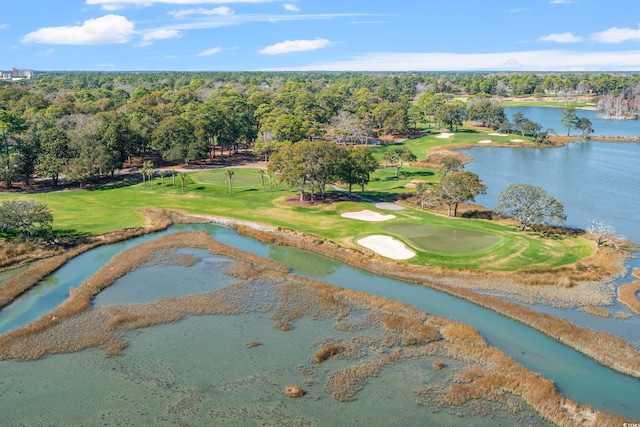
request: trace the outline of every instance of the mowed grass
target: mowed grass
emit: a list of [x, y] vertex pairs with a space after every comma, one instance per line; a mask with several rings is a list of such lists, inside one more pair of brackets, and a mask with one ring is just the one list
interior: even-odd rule
[[[234, 173], [231, 179], [231, 184], [233, 189], [245, 188], [249, 187], [253, 188], [262, 187], [262, 179], [257, 169], [241, 168], [234, 168]], [[197, 183], [223, 186], [227, 188], [229, 187], [229, 179], [225, 172], [226, 169], [216, 169], [214, 170], [198, 173], [191, 175], [192, 180]], [[264, 180], [265, 189], [269, 187], [269, 178], [265, 173]]]
[[444, 254], [464, 254], [481, 251], [489, 248], [499, 241], [500, 237], [494, 234], [480, 232], [460, 227], [454, 227], [437, 226], [425, 224], [412, 224], [394, 223], [382, 227], [385, 231], [402, 236], [409, 240], [415, 246], [423, 251]]
[[[177, 210], [193, 214], [220, 216], [253, 221], [304, 232], [350, 247], [357, 247], [357, 238], [373, 234], [393, 235], [415, 250], [418, 255], [407, 262], [415, 264], [446, 267], [510, 271], [525, 269], [545, 269], [573, 263], [591, 254], [593, 250], [592, 242], [579, 238], [551, 238], [518, 232], [515, 227], [490, 221], [444, 217], [415, 209], [392, 212], [397, 218], [387, 223], [374, 223], [340, 217], [341, 213], [369, 209], [385, 214], [391, 212], [376, 209], [372, 203], [364, 201], [306, 204], [290, 203], [299, 198], [296, 190], [280, 185], [270, 190], [267, 176], [263, 187], [258, 168], [234, 168], [233, 194], [229, 194], [228, 179], [223, 169], [187, 174], [183, 192], [180, 180], [165, 176], [163, 188], [159, 177], [150, 183], [132, 182], [97, 190], [67, 190], [28, 194], [0, 193], [0, 201], [15, 197], [34, 198], [48, 205], [54, 215], [54, 230], [60, 234], [98, 234], [146, 224], [141, 210], [148, 207]], [[404, 165], [396, 179], [394, 168], [379, 168], [372, 176], [370, 182], [365, 188], [365, 198], [377, 201], [393, 201], [395, 197], [414, 191], [410, 181], [438, 182], [440, 171]], [[444, 234], [463, 229], [471, 235], [492, 237], [478, 238], [477, 246], [461, 245], [457, 242], [442, 240], [440, 246], [434, 246], [429, 237], [410, 236], [393, 228], [395, 222], [405, 228], [417, 226], [441, 227]], [[473, 131], [457, 133], [453, 140], [436, 139], [433, 134], [403, 142], [422, 160], [429, 150], [439, 146], [486, 139], [486, 133]], [[376, 155], [381, 156], [385, 147], [375, 147]], [[361, 187], [354, 185], [353, 191], [358, 194]], [[495, 242], [485, 248], [488, 241]]]

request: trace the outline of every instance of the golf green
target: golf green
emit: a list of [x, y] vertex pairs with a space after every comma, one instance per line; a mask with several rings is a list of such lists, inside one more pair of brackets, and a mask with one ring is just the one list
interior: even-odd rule
[[[261, 178], [256, 169], [249, 169], [233, 168], [232, 184], [234, 188], [239, 188], [250, 187], [261, 188], [262, 184]], [[225, 186], [229, 186], [229, 181], [228, 177], [225, 173], [226, 169], [217, 169], [200, 173], [192, 175], [192, 179], [199, 184], [203, 184]], [[268, 186], [269, 178], [265, 176], [265, 185]]]
[[500, 240], [499, 236], [466, 229], [459, 228], [417, 224], [401, 224], [390, 224], [383, 226], [384, 230], [404, 237], [412, 243], [415, 247], [424, 251], [445, 254], [464, 254], [479, 251], [488, 248], [496, 243]]

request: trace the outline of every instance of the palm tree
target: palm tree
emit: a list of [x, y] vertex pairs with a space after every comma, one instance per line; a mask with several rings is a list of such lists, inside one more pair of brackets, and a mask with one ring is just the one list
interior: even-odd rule
[[266, 172], [262, 169], [261, 169], [258, 171], [261, 179], [263, 190], [264, 193], [265, 191], [265, 178]]
[[182, 192], [184, 192], [185, 176], [187, 175], [183, 172], [179, 172], [179, 176], [181, 181], [182, 188]]
[[226, 169], [225, 172], [226, 177], [227, 175], [228, 180], [229, 190], [229, 194], [232, 194], [232, 178], [234, 174], [234, 171], [230, 169]]
[[162, 193], [163, 191], [164, 193], [164, 182], [165, 174], [166, 174], [165, 170], [159, 170], [159, 172], [158, 173], [161, 178]]

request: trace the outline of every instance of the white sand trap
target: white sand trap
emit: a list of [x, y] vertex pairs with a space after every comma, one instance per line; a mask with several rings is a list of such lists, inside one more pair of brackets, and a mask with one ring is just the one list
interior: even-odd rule
[[492, 136], [500, 136], [505, 137], [503, 136], [508, 136], [508, 134], [494, 133], [490, 133], [487, 135]]
[[396, 239], [389, 236], [379, 235], [372, 235], [360, 239], [356, 242], [364, 247], [369, 249], [385, 257], [397, 260], [403, 260], [411, 258], [415, 256], [415, 252], [406, 247], [403, 243]]
[[478, 141], [478, 143], [485, 144], [492, 143], [492, 140], [482, 140]]
[[511, 139], [510, 142], [524, 142], [524, 140], [520, 139]]
[[452, 133], [441, 133], [437, 135], [436, 134], [435, 138], [444, 139], [448, 139], [455, 135]]
[[376, 203], [374, 206], [377, 208], [382, 210], [397, 211], [405, 210], [406, 209], [402, 206], [395, 203], [383, 202], [379, 202], [381, 203]]
[[360, 220], [372, 222], [377, 222], [390, 220], [396, 218], [395, 215], [383, 215], [379, 213], [373, 211], [367, 210], [363, 210], [358, 212], [348, 212], [341, 214], [342, 217], [347, 218]]

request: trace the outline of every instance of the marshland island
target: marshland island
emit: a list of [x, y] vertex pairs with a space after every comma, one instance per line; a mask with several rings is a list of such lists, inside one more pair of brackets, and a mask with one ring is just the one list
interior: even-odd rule
[[[633, 74], [491, 73], [50, 73], [37, 73], [28, 81], [0, 83], [0, 231], [0, 396], [7, 424], [92, 425], [504, 425], [619, 426], [640, 421], [637, 397], [640, 393], [640, 264], [635, 258], [637, 243], [638, 176], [633, 172], [640, 158], [638, 79]], [[626, 90], [603, 93], [603, 81]]]

